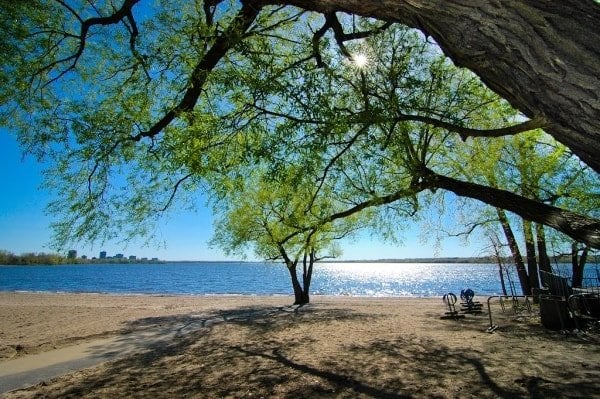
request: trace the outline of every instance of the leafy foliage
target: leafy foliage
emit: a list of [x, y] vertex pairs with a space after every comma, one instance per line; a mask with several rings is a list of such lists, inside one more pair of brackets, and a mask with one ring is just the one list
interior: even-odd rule
[[[53, 161], [45, 182], [57, 195], [49, 210], [59, 219], [54, 226], [57, 248], [76, 240], [91, 241], [152, 237], [154, 223], [167, 211], [182, 206], [195, 206], [198, 191], [207, 192], [220, 218], [216, 242], [235, 252], [251, 244], [258, 253], [271, 259], [282, 255], [281, 244], [297, 258], [310, 247], [335, 252], [334, 240], [365, 227], [393, 240], [406, 218], [417, 218], [425, 197], [440, 187], [440, 177], [459, 177], [466, 162], [456, 152], [466, 137], [512, 134], [536, 127], [536, 121], [520, 123], [516, 112], [481, 84], [475, 76], [452, 65], [433, 44], [412, 29], [340, 14], [315, 15], [292, 7], [261, 7], [255, 2], [158, 0], [152, 8], [131, 0], [124, 0], [119, 6], [109, 2], [30, 2], [12, 10], [7, 2], [0, 3], [2, 33], [8, 38], [1, 49], [16, 60], [1, 64], [0, 121], [15, 131], [26, 150]], [[512, 187], [507, 180], [497, 187]]]
[[72, 263], [74, 261], [58, 254], [36, 253], [26, 253], [18, 255], [8, 251], [0, 250], [0, 265], [55, 265]]

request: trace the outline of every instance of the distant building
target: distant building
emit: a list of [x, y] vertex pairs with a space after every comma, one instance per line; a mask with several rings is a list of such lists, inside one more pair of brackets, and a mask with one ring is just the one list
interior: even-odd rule
[[120, 253], [116, 254], [114, 258], [119, 259], [125, 258], [124, 257], [124, 255]]
[[70, 259], [76, 259], [77, 257], [77, 250], [69, 250], [68, 253], [67, 258]]
[[101, 251], [99, 254], [99, 258], [102, 259], [106, 259], [106, 255], [107, 255], [106, 251]]
[[129, 255], [129, 259], [130, 261], [134, 261], [136, 260], [136, 256], [135, 255], [131, 255], [130, 257]]
[[151, 260], [154, 262], [158, 261], [158, 258], [157, 257], [153, 257]]
[[82, 255], [81, 258], [81, 259], [85, 259], [83, 260], [87, 259], [87, 256], [86, 255]]

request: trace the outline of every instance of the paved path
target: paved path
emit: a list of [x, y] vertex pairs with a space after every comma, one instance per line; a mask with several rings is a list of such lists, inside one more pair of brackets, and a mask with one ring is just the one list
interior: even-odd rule
[[259, 308], [255, 310], [227, 311], [217, 315], [208, 316], [192, 315], [174, 322], [150, 326], [136, 330], [130, 333], [115, 336], [86, 342], [76, 345], [53, 350], [37, 354], [23, 356], [16, 359], [0, 362], [0, 394], [33, 385], [46, 380], [86, 368], [94, 366], [106, 361], [113, 360], [134, 353], [140, 353], [164, 342], [166, 344], [193, 331], [227, 321], [236, 320], [244, 320], [259, 316], [263, 317], [282, 312], [287, 313], [294, 313], [298, 311], [299, 305], [279, 308]]
[[38, 354], [28, 355], [0, 363], [0, 394], [9, 391], [36, 384], [42, 381], [99, 364], [105, 361], [114, 359], [121, 354], [111, 349], [117, 344], [117, 336], [88, 342], [77, 345], [49, 351]]
[[103, 362], [116, 359], [134, 353], [138, 353], [164, 341], [165, 343], [199, 328], [205, 327], [225, 321], [218, 317], [209, 319], [195, 318], [166, 327], [152, 327], [122, 335], [89, 341], [76, 345], [48, 351], [42, 353], [24, 356], [11, 360], [0, 362], [0, 394], [13, 390], [23, 388], [62, 375], [97, 365]]

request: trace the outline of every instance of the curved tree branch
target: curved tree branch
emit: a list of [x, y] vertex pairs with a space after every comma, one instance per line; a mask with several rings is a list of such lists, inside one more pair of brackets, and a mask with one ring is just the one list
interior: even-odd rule
[[494, 129], [477, 129], [465, 127], [426, 116], [414, 115], [401, 115], [394, 119], [397, 121], [413, 121], [425, 123], [435, 127], [443, 128], [451, 132], [458, 133], [463, 141], [470, 137], [499, 137], [516, 134], [537, 129], [543, 129], [546, 125], [544, 118], [535, 118], [515, 125]]
[[313, 34], [312, 42], [313, 52], [316, 62], [318, 67], [321, 68], [325, 67], [325, 63], [323, 62], [321, 54], [319, 49], [319, 45], [320, 41], [325, 34], [330, 28], [330, 21], [326, 18], [325, 22], [322, 27]]
[[193, 174], [189, 173], [178, 180], [174, 186], [168, 199], [164, 206], [160, 209], [157, 210], [160, 212], [165, 212], [170, 206], [174, 199], [181, 184], [185, 182], [185, 181], [193, 176]]
[[358, 139], [361, 136], [366, 132], [369, 126], [367, 125], [362, 127], [353, 135], [339, 152], [333, 156], [325, 166], [321, 175], [317, 180], [318, 182], [317, 186], [303, 214], [307, 214], [313, 206], [316, 200], [318, 195], [322, 188], [325, 183], [328, 174], [331, 169], [335, 164], [354, 144]]
[[55, 61], [45, 66], [36, 72], [37, 75], [50, 70], [56, 66], [69, 62], [71, 64], [43, 85], [46, 86], [59, 79], [70, 71], [76, 67], [78, 61], [83, 54], [86, 46], [89, 31], [93, 26], [98, 25], [105, 26], [115, 24], [128, 18], [134, 28], [131, 40], [135, 41], [135, 33], [136, 31], [132, 11], [133, 6], [141, 0], [124, 0], [122, 6], [111, 15], [103, 17], [94, 17], [83, 20], [74, 9], [62, 0], [54, 0], [65, 8], [77, 18], [81, 24], [79, 36], [78, 35], [79, 44], [75, 53]]
[[426, 168], [422, 171], [424, 179], [423, 184], [429, 188], [434, 189], [439, 188], [451, 191], [460, 196], [476, 199], [492, 206], [513, 212], [527, 220], [549, 226], [571, 237], [579, 242], [583, 242], [594, 248], [600, 248], [600, 220], [592, 218], [526, 198], [508, 191], [478, 184], [462, 181], [450, 177], [442, 176]]
[[347, 217], [351, 216], [369, 208], [390, 204], [404, 198], [414, 196], [420, 192], [428, 188], [425, 185], [417, 183], [410, 186], [410, 187], [401, 189], [395, 192], [381, 196], [374, 196], [367, 200], [357, 204], [345, 210], [333, 214], [312, 225], [301, 228], [291, 233], [280, 242], [283, 244], [302, 233], [312, 230], [318, 230], [319, 227]]
[[508, 191], [459, 180], [437, 174], [431, 170], [424, 167], [420, 170], [421, 178], [414, 180], [411, 186], [383, 196], [375, 196], [370, 199], [344, 210], [331, 215], [312, 225], [297, 230], [282, 240], [282, 244], [302, 233], [333, 222], [338, 219], [348, 217], [368, 208], [390, 204], [409, 196], [413, 196], [426, 189], [442, 189], [450, 191], [460, 196], [476, 199], [486, 204], [515, 213], [525, 219], [551, 227], [571, 237], [577, 241], [585, 243], [593, 248], [600, 248], [600, 220], [542, 203], [513, 193]]
[[[231, 38], [234, 34], [245, 31], [251, 26], [260, 10], [251, 5], [245, 4], [238, 13], [236, 18], [225, 32], [218, 37], [213, 45], [196, 66], [190, 77], [190, 81], [181, 101], [175, 107], [170, 110], [148, 130], [140, 132], [136, 135], [118, 139], [108, 148], [97, 161], [88, 178], [90, 188], [91, 186], [91, 181], [97, 170], [100, 163], [103, 162], [121, 145], [128, 142], [138, 142], [144, 138], [153, 138], [157, 135], [165, 128], [182, 112], [190, 111], [195, 105], [199, 97], [210, 72], [217, 64], [231, 47], [235, 44]], [[131, 6], [140, 0], [126, 0], [126, 3], [131, 3]], [[121, 11], [125, 16], [129, 15], [130, 10]]]
[[324, 13], [325, 21], [322, 27], [314, 33], [312, 40], [313, 54], [316, 60], [318, 67], [324, 67], [325, 65], [320, 54], [319, 47], [319, 43], [321, 39], [329, 29], [332, 29], [337, 45], [344, 56], [351, 60], [352, 56], [345, 46], [345, 42], [355, 40], [367, 38], [383, 31], [393, 24], [390, 22], [386, 22], [381, 26], [371, 30], [346, 33], [335, 12]]

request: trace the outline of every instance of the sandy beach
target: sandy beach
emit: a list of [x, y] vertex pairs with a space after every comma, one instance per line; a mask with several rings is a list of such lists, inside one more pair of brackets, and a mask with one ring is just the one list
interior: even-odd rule
[[493, 299], [492, 314], [499, 327], [493, 334], [485, 332], [489, 324], [487, 309], [480, 315], [468, 315], [462, 320], [443, 320], [444, 304], [440, 298], [388, 298], [312, 297], [312, 304], [299, 308], [290, 307], [292, 297], [214, 296], [117, 296], [107, 295], [0, 293], [0, 366], [10, 360], [105, 337], [122, 336], [142, 331], [180, 328], [181, 333], [171, 341], [88, 368], [45, 381], [28, 388], [5, 393], [5, 398], [115, 398], [119, 397], [158, 398], [529, 398], [600, 398], [600, 339], [597, 329], [576, 335], [544, 330], [534, 309], [533, 314], [502, 311], [497, 301]]

